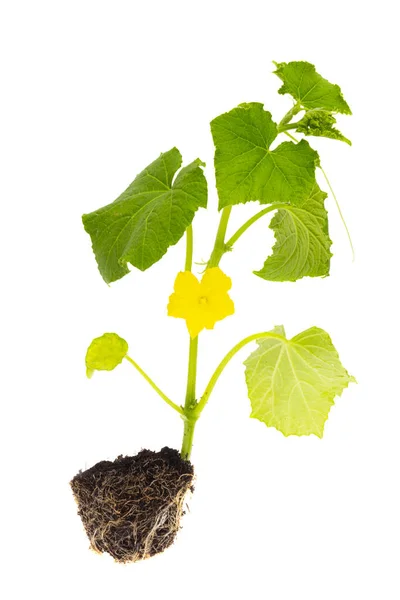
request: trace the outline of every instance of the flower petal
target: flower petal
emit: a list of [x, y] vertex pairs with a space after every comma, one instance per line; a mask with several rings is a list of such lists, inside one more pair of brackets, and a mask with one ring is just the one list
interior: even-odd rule
[[203, 276], [200, 284], [204, 291], [205, 295], [209, 295], [211, 293], [226, 292], [230, 289], [232, 285], [231, 278], [226, 275], [219, 267], [214, 267], [206, 270]]
[[193, 310], [190, 315], [186, 318], [186, 322], [189, 333], [192, 339], [193, 339], [203, 330], [205, 326], [204, 321], [204, 316], [203, 311]]
[[223, 319], [230, 315], [234, 314], [234, 304], [232, 300], [227, 293], [219, 294], [213, 295], [208, 298], [208, 302], [209, 312], [213, 315], [214, 321], [218, 321]]
[[182, 272], [179, 272], [175, 280], [174, 287], [174, 291], [179, 294], [186, 295], [198, 294], [200, 284], [198, 280], [194, 274], [190, 271], [186, 271]]
[[188, 314], [190, 314], [193, 306], [196, 305], [200, 289], [200, 284], [196, 277], [189, 271], [188, 271], [178, 273], [174, 285], [174, 293], [169, 298], [169, 303], [167, 309], [168, 315], [173, 317], [186, 319]]
[[185, 319], [190, 336], [194, 339], [204, 328], [213, 329], [216, 322], [234, 313], [234, 304], [227, 292], [231, 287], [231, 279], [223, 273], [219, 266], [205, 271], [201, 282], [189, 271], [181, 272], [177, 275], [174, 286], [174, 292], [170, 297], [167, 309], [169, 316]]
[[185, 298], [175, 293], [173, 293], [169, 298], [169, 302], [167, 308], [168, 317], [169, 316], [177, 318], [186, 318], [187, 313], [190, 308], [190, 306]]

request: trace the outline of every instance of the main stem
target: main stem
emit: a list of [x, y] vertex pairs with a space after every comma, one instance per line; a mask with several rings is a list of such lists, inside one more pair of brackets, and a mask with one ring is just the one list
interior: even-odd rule
[[[193, 441], [194, 431], [197, 418], [191, 414], [196, 403], [196, 384], [197, 366], [198, 344], [198, 335], [195, 339], [190, 338], [189, 349], [188, 369], [186, 393], [182, 417], [184, 421], [184, 429], [181, 453], [182, 458], [186, 460], [190, 458]], [[191, 271], [192, 267], [193, 253], [193, 230], [191, 224], [186, 231], [186, 244], [185, 271]]]
[[223, 209], [215, 241], [213, 250], [207, 265], [207, 268], [217, 267], [222, 257], [227, 250], [227, 247], [225, 243], [225, 237], [227, 229], [228, 223], [232, 208], [232, 206], [228, 206]]
[[189, 349], [188, 372], [186, 393], [184, 407], [184, 413], [183, 417], [184, 423], [184, 429], [181, 453], [182, 458], [186, 460], [190, 458], [193, 441], [194, 431], [196, 423], [198, 417], [193, 414], [193, 410], [196, 404], [196, 384], [197, 366], [198, 344], [198, 335], [195, 339], [190, 339]]
[[[195, 339], [190, 338], [189, 350], [188, 371], [185, 401], [183, 409], [184, 430], [181, 451], [182, 458], [186, 460], [190, 459], [192, 449], [195, 426], [199, 415], [195, 411], [197, 405], [196, 396], [196, 382], [197, 368], [198, 346], [198, 335]], [[229, 219], [232, 207], [230, 206], [223, 209], [215, 241], [213, 250], [206, 268], [217, 267], [223, 255], [226, 251], [225, 238]], [[193, 247], [193, 233], [191, 225], [186, 232], [186, 249], [185, 270], [190, 272], [192, 267]]]

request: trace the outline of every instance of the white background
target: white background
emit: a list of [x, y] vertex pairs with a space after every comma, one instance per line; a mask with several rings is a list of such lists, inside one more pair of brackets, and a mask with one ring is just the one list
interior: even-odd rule
[[[399, 529], [399, 292], [399, 215], [398, 152], [394, 134], [398, 124], [398, 66], [395, 62], [397, 33], [393, 2], [226, 2], [18, 1], [1, 2], [1, 195], [2, 319], [1, 334], [2, 396], [1, 543], [4, 598], [83, 598], [253, 598], [325, 600], [398, 599]], [[267, 220], [261, 220], [220, 265], [232, 278], [236, 314], [200, 337], [199, 388], [203, 388], [215, 366], [230, 347], [244, 336], [283, 323], [291, 336], [315, 324], [329, 331], [347, 369], [358, 378], [331, 410], [324, 437], [287, 438], [248, 416], [250, 409], [245, 387], [242, 362], [252, 348], [242, 351], [225, 371], [197, 429], [193, 456], [198, 482], [177, 543], [162, 555], [136, 565], [121, 565], [90, 552], [68, 484], [74, 473], [100, 460], [181, 443], [181, 424], [176, 414], [159, 399], [127, 362], [115, 371], [85, 379], [84, 356], [89, 341], [106, 331], [115, 331], [128, 340], [131, 354], [177, 402], [181, 403], [185, 385], [187, 338], [184, 322], [166, 317], [166, 305], [176, 273], [183, 267], [184, 242], [170, 249], [162, 261], [143, 274], [137, 271], [108, 287], [100, 278], [80, 216], [114, 200], [143, 167], [176, 144], [187, 163], [198, 157], [207, 163], [210, 211], [199, 211], [195, 221], [195, 259], [208, 259], [217, 222], [210, 119], [242, 102], [261, 101], [278, 121], [292, 104], [289, 98], [276, 95], [280, 82], [272, 73], [272, 61], [309, 60], [328, 79], [339, 84], [355, 116], [340, 118], [340, 128], [353, 142], [352, 148], [335, 141], [311, 139], [337, 192], [356, 247], [355, 263], [331, 197], [327, 202], [334, 255], [330, 277], [282, 284], [264, 282], [250, 273], [262, 265], [273, 242]], [[254, 205], [234, 208], [231, 233], [256, 209]]]

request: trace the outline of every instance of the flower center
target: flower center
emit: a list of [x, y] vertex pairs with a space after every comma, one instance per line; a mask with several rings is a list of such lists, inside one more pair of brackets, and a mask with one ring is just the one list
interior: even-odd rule
[[201, 296], [199, 299], [199, 304], [202, 304], [203, 305], [207, 304], [208, 300], [206, 296]]

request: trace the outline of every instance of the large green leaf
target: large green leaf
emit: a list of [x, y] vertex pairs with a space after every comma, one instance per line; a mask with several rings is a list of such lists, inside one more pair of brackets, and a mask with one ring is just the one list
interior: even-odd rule
[[315, 168], [319, 163], [318, 155], [303, 139], [300, 143], [284, 142], [273, 150], [269, 149], [277, 134], [277, 125], [272, 121], [271, 114], [263, 109], [263, 105], [259, 103], [250, 103], [241, 105], [227, 113], [220, 115], [211, 122], [211, 129], [216, 149], [215, 154], [216, 179], [220, 208], [257, 199], [262, 204], [278, 202], [301, 204], [309, 195], [315, 183]]
[[334, 127], [336, 120], [332, 113], [324, 110], [315, 110], [307, 111], [301, 120], [297, 122], [296, 131], [304, 134], [307, 136], [320, 136], [329, 138], [339, 140], [351, 145], [351, 141], [342, 134], [339, 130]]
[[336, 396], [340, 396], [349, 383], [356, 381], [344, 368], [328, 334], [320, 328], [313, 327], [296, 336], [290, 340], [286, 339], [283, 327], [278, 327], [269, 334], [272, 336], [257, 340], [258, 347], [245, 361], [248, 392], [252, 408], [251, 416], [280, 431], [286, 436], [314, 434], [322, 438], [325, 421]]
[[128, 351], [128, 345], [126, 341], [115, 333], [106, 333], [101, 336], [93, 340], [88, 348], [85, 361], [86, 363], [86, 372], [88, 379], [92, 376], [95, 370], [112, 370], [122, 362]]
[[351, 114], [351, 110], [343, 96], [340, 88], [337, 84], [332, 84], [316, 72], [315, 66], [307, 62], [302, 61], [298, 62], [280, 63], [275, 63], [276, 67], [275, 73], [284, 83], [278, 91], [281, 95], [288, 93], [306, 109], [323, 109], [344, 114]]
[[166, 252], [169, 246], [176, 244], [192, 221], [197, 208], [207, 206], [207, 185], [202, 168], [204, 164], [198, 159], [181, 169], [173, 182], [174, 177], [182, 162], [181, 154], [177, 148], [173, 148], [159, 157], [141, 172], [124, 192], [112, 203], [82, 217], [85, 229], [91, 236], [93, 248], [101, 275], [107, 283], [118, 280], [129, 272], [128, 263], [144, 271], [159, 260]]
[[328, 232], [328, 219], [324, 204], [327, 194], [321, 190], [316, 183], [309, 198], [297, 207], [289, 205], [279, 209], [270, 224], [270, 228], [274, 231], [276, 239], [272, 255], [268, 257], [262, 269], [254, 273], [266, 280], [275, 281], [295, 281], [305, 276], [313, 277], [329, 275], [330, 259], [332, 255], [330, 251], [331, 242]]

